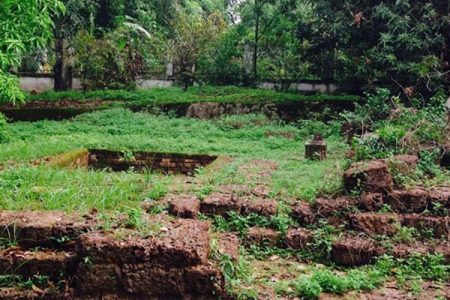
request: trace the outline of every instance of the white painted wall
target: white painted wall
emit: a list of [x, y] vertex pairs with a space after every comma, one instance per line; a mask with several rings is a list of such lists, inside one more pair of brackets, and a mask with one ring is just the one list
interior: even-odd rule
[[[24, 76], [20, 78], [20, 87], [25, 91], [31, 92], [32, 91], [42, 92], [52, 90], [54, 85], [54, 79], [51, 77], [34, 77]], [[332, 83], [320, 83], [300, 82], [290, 84], [290, 90], [302, 92], [311, 92], [332, 93], [337, 90], [337, 85]], [[170, 87], [174, 85], [174, 80], [154, 79], [138, 79], [136, 82], [139, 89], [148, 89], [160, 87]], [[281, 84], [270, 82], [263, 82], [257, 87], [265, 89], [277, 89], [281, 88]], [[81, 90], [81, 82], [79, 78], [73, 78], [73, 90]]]
[[[289, 87], [289, 90], [302, 92], [313, 92], [328, 93], [332, 93], [336, 91], [337, 89], [337, 85], [333, 83], [319, 83], [303, 82], [300, 82], [296, 83], [291, 83]], [[258, 85], [259, 88], [268, 89], [279, 89], [281, 88], [281, 84], [277, 83], [269, 82], [263, 82]]]
[[[54, 86], [54, 79], [51, 77], [32, 77], [24, 76], [19, 79], [21, 89], [25, 91], [32, 92], [30, 91], [42, 92], [52, 90]], [[170, 87], [173, 85], [173, 81], [169, 80], [149, 79], [141, 79], [137, 80], [137, 84], [138, 88], [143, 89], [148, 89], [158, 87]], [[73, 78], [73, 90], [81, 90], [82, 88], [81, 82], [79, 78]]]
[[21, 89], [25, 91], [33, 91], [41, 92], [53, 89], [54, 85], [54, 79], [50, 77], [20, 77], [20, 81], [19, 79]]
[[173, 86], [173, 81], [171, 80], [166, 80], [150, 79], [147, 79], [143, 80], [137, 80], [137, 87], [140, 89], [147, 89], [159, 87], [169, 87]]

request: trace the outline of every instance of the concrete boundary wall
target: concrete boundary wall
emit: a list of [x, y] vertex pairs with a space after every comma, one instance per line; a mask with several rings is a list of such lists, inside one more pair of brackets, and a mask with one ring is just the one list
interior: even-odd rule
[[[32, 92], [30, 91], [42, 92], [52, 90], [54, 85], [54, 80], [52, 76], [44, 76], [41, 75], [37, 76], [20, 76], [20, 87], [25, 91]], [[335, 83], [330, 83], [318, 81], [317, 82], [311, 81], [302, 81], [290, 84], [289, 89], [293, 91], [304, 92], [311, 92], [332, 93], [336, 91], [338, 87]], [[137, 79], [136, 84], [139, 89], [147, 89], [161, 87], [170, 87], [174, 85], [174, 80], [166, 79]], [[281, 84], [267, 81], [259, 84], [258, 88], [277, 90], [282, 88]], [[73, 90], [79, 90], [82, 88], [80, 78], [73, 78]]]
[[[317, 82], [309, 81], [307, 82], [301, 82], [291, 83], [289, 86], [289, 90], [293, 91], [306, 92], [312, 92], [331, 93], [335, 92], [339, 87], [334, 83], [330, 83], [318, 81]], [[282, 89], [282, 84], [278, 83], [270, 82], [263, 82], [258, 85], [259, 88], [275, 90], [279, 90]]]

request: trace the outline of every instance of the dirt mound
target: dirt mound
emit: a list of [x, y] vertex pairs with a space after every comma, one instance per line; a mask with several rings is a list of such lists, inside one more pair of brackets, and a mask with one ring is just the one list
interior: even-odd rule
[[290, 229], [288, 230], [285, 238], [285, 242], [288, 247], [295, 249], [304, 249], [310, 246], [314, 239], [313, 234], [311, 231], [303, 228], [297, 228], [295, 229]]
[[218, 248], [219, 253], [228, 255], [231, 259], [236, 260], [239, 254], [239, 238], [236, 234], [232, 233], [220, 233], [217, 238], [218, 242], [217, 248]]
[[250, 243], [262, 246], [274, 247], [278, 242], [279, 237], [279, 233], [276, 230], [267, 228], [257, 227], [251, 227], [248, 231], [247, 237], [247, 241]]
[[201, 212], [205, 214], [224, 215], [231, 211], [235, 212], [240, 213], [242, 204], [237, 197], [232, 194], [213, 193], [204, 199], [201, 204]]
[[378, 235], [382, 234], [388, 236], [394, 235], [397, 231], [400, 224], [401, 220], [399, 216], [395, 214], [366, 213], [359, 213], [350, 215], [352, 227], [358, 230], [363, 231], [369, 235]]
[[271, 216], [275, 216], [277, 212], [278, 204], [279, 203], [275, 200], [271, 200], [262, 198], [248, 198], [244, 200], [243, 200], [241, 213], [245, 215], [253, 213], [263, 216], [269, 217]]
[[414, 212], [418, 213], [422, 212], [427, 209], [428, 205], [428, 192], [424, 190], [419, 188], [407, 190], [398, 190], [390, 192], [388, 195], [386, 203], [390, 205], [391, 209], [397, 212]]

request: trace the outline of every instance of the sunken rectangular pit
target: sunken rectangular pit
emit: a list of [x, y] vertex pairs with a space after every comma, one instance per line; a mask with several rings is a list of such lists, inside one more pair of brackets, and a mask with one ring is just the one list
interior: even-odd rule
[[178, 174], [193, 175], [196, 169], [207, 166], [216, 160], [218, 156], [200, 155], [193, 155], [174, 153], [160, 153], [139, 151], [137, 152], [129, 153], [118, 151], [95, 149], [88, 149], [88, 166], [93, 169], [105, 169], [113, 171], [128, 171], [126, 170], [142, 171], [149, 170], [162, 172], [166, 174]]
[[217, 160], [219, 156], [203, 155], [198, 155], [174, 153], [166, 153], [139, 151], [133, 152], [98, 149], [76, 149], [44, 160], [48, 166], [67, 168], [89, 168], [94, 170], [121, 171], [130, 171], [143, 172], [149, 170], [163, 173], [171, 175], [174, 174], [181, 174], [190, 176], [194, 175], [196, 169], [208, 166]]

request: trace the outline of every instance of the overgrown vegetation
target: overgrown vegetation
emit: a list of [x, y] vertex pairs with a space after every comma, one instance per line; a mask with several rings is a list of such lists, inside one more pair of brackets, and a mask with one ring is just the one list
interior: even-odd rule
[[295, 93], [282, 93], [269, 90], [244, 88], [233, 86], [221, 87], [206, 86], [193, 88], [183, 93], [179, 88], [158, 88], [147, 90], [128, 91], [124, 90], [91, 91], [85, 92], [78, 91], [58, 92], [51, 91], [35, 95], [28, 96], [27, 101], [47, 101], [70, 100], [94, 100], [135, 102], [149, 105], [154, 104], [165, 104], [207, 102], [240, 103], [272, 103], [298, 101], [345, 101], [354, 102], [358, 101], [359, 97], [352, 95], [332, 95], [320, 94], [308, 96]]
[[389, 277], [394, 276], [402, 286], [404, 283], [414, 290], [414, 284], [419, 280], [427, 280], [446, 281], [449, 275], [450, 270], [449, 266], [444, 264], [443, 257], [432, 255], [415, 255], [405, 260], [396, 260], [388, 256], [383, 256], [372, 266], [352, 269], [343, 274], [324, 268], [320, 268], [313, 270], [312, 275], [302, 276], [292, 283], [296, 295], [310, 299], [317, 299], [322, 292], [327, 292], [337, 294], [343, 294], [349, 291], [369, 291], [380, 287]]
[[[448, 100], [450, 72], [450, 6], [442, 0], [422, 1], [297, 0], [293, 1], [271, 0], [165, 0], [161, 1], [33, 0], [25, 1], [3, 0], [0, 9], [0, 102], [9, 106], [32, 100], [31, 108], [49, 105], [71, 110], [79, 107], [94, 107], [102, 110], [63, 121], [16, 122], [9, 125], [0, 113], [0, 210], [57, 210], [97, 213], [103, 230], [115, 229], [114, 238], [154, 237], [170, 229], [154, 218], [171, 220], [169, 196], [186, 194], [204, 201], [211, 193], [237, 189], [241, 200], [232, 211], [221, 215], [199, 215], [199, 219], [212, 221], [210, 260], [222, 271], [228, 293], [238, 299], [274, 298], [273, 291], [282, 297], [316, 299], [323, 293], [342, 295], [353, 292], [359, 295], [383, 288], [388, 282], [395, 282], [397, 291], [421, 298], [422, 287], [444, 291], [450, 280], [450, 267], [440, 248], [448, 245], [448, 228], [434, 228], [435, 222], [447, 222], [449, 210], [446, 188], [450, 187], [450, 175], [443, 158], [450, 153], [450, 133]], [[377, 213], [402, 214], [399, 221], [389, 221], [389, 234], [369, 234], [350, 223], [347, 214], [373, 210], [349, 202], [347, 208], [329, 212], [330, 219], [318, 213], [296, 221], [294, 202], [305, 201], [313, 211], [321, 204], [317, 197], [359, 196], [361, 189], [345, 193], [341, 176], [353, 161], [387, 158], [396, 191], [420, 187], [419, 196], [426, 204], [403, 211], [393, 203], [383, 203]], [[220, 158], [209, 166], [196, 169], [195, 176], [169, 175], [148, 170], [139, 173], [132, 169], [120, 172], [89, 169], [85, 160], [90, 159], [88, 148], [119, 150], [123, 155], [119, 162], [134, 162], [140, 151], [215, 155]], [[337, 265], [336, 240], [342, 238], [372, 239], [378, 250], [370, 249], [360, 263], [373, 262], [363, 267], [345, 268]], [[220, 108], [228, 106], [264, 108], [265, 114], [231, 115], [205, 120], [176, 117], [189, 114], [174, 112], [200, 102], [221, 103]], [[0, 289], [11, 286], [40, 294], [57, 288], [68, 292], [70, 284], [54, 282], [42, 274], [25, 277], [13, 274], [0, 275]], [[22, 72], [53, 72], [55, 91], [26, 95], [19, 89], [18, 80], [12, 74]], [[318, 161], [304, 159], [304, 144], [314, 135], [321, 135], [327, 142], [327, 160]], [[268, 116], [273, 106], [286, 108], [305, 103], [305, 118], [288, 123]], [[337, 85], [336, 94], [298, 94], [299, 82], [306, 80]], [[270, 217], [244, 211], [252, 198], [275, 200], [278, 210]], [[234, 232], [240, 240], [238, 257], [222, 253], [215, 235]], [[154, 77], [175, 82], [172, 88], [138, 89], [140, 79]], [[253, 243], [247, 234], [255, 226], [271, 229], [271, 243]], [[22, 251], [15, 227], [0, 243], [1, 250]], [[404, 170], [396, 169], [393, 155], [416, 154], [419, 160]], [[395, 258], [395, 246], [416, 246], [429, 254], [405, 253], [409, 258]], [[411, 225], [404, 221], [413, 210], [418, 220], [425, 215], [430, 224]], [[289, 237], [301, 239], [301, 250], [294, 250], [287, 247]], [[424, 189], [440, 186], [436, 202]], [[350, 112], [331, 111], [334, 105], [357, 108]], [[82, 91], [71, 91], [75, 76], [80, 79]], [[60, 246], [71, 238], [63, 236], [51, 240]], [[276, 90], [256, 89], [263, 83]], [[302, 227], [294, 236], [288, 230]], [[380, 197], [393, 197], [384, 190]], [[93, 264], [88, 255], [83, 263]], [[352, 247], [343, 241], [341, 248]]]
[[[204, 173], [205, 185], [200, 187], [198, 193], [210, 193], [220, 184], [243, 182], [243, 175], [236, 175], [236, 167], [253, 158], [263, 158], [275, 160], [280, 164], [279, 170], [274, 172], [273, 192], [308, 199], [332, 190], [341, 189], [340, 174], [346, 162], [342, 159], [345, 148], [340, 143], [340, 137], [329, 138], [330, 156], [335, 158], [325, 162], [312, 162], [303, 160], [303, 142], [313, 134], [298, 127], [268, 120], [265, 116], [252, 115], [224, 117], [216, 120], [206, 121], [183, 118], [175, 119], [165, 116], [154, 116], [143, 113], [135, 113], [122, 109], [113, 109], [80, 116], [71, 121], [41, 121], [32, 123], [20, 122], [8, 125], [10, 133], [14, 138], [1, 146], [2, 166], [0, 184], [2, 208], [9, 209], [34, 208], [76, 210], [105, 209], [123, 209], [138, 206], [139, 202], [147, 198], [158, 199], [168, 192], [168, 186], [173, 185], [175, 189], [182, 188], [181, 184], [175, 185], [176, 179], [155, 173], [138, 174], [131, 172], [116, 173], [51, 168], [41, 164], [40, 159], [80, 148], [101, 148], [131, 151], [138, 150], [199, 154], [199, 153], [236, 156], [229, 168], [220, 169], [212, 174]], [[293, 132], [294, 140], [286, 139], [283, 135], [275, 136], [265, 136], [268, 131], [273, 132], [286, 131]], [[304, 183], [300, 186], [296, 183], [299, 178]], [[29, 166], [34, 161], [39, 166]]]

